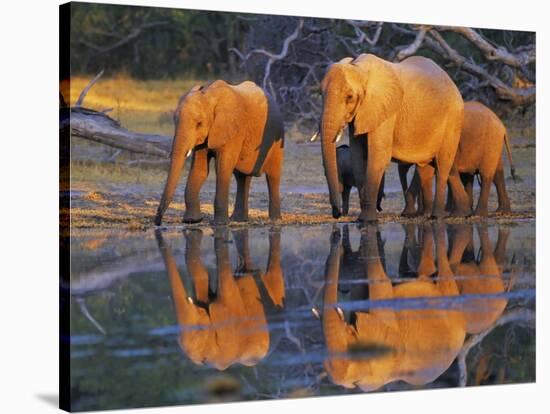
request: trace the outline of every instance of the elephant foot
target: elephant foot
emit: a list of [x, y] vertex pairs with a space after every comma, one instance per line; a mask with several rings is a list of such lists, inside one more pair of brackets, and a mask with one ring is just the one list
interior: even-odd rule
[[357, 221], [360, 223], [369, 224], [374, 224], [378, 222], [378, 217], [376, 213], [372, 214], [364, 213], [362, 212], [358, 217]]
[[471, 217], [472, 215], [472, 210], [470, 209], [455, 209], [455, 210], [451, 212], [450, 217], [465, 217], [463, 218]]
[[224, 226], [228, 225], [229, 221], [230, 220], [226, 217], [215, 217], [212, 223], [213, 225], [218, 226]]
[[509, 214], [512, 212], [510, 206], [503, 206], [505, 207], [499, 206], [495, 212], [496, 214], [500, 214], [504, 215], [505, 214]]
[[248, 220], [248, 214], [240, 213], [236, 213], [238, 214], [233, 213], [230, 219], [231, 221], [240, 222], [247, 222]]
[[333, 218], [337, 219], [341, 217], [342, 214], [341, 213], [339, 208], [334, 206], [332, 208], [332, 214]]
[[476, 209], [473, 215], [479, 217], [488, 217], [488, 210], [486, 209]]
[[200, 215], [185, 214], [183, 219], [182, 222], [186, 224], [192, 224], [201, 222], [203, 219], [203, 217], [199, 214]]
[[419, 214], [416, 213], [418, 212], [413, 209], [412, 210], [407, 208], [403, 210], [401, 214], [402, 217], [411, 218], [415, 217]]
[[157, 214], [154, 219], [154, 223], [156, 226], [160, 226], [162, 222], [162, 216], [157, 213]]
[[430, 219], [435, 220], [441, 220], [447, 217], [447, 214], [444, 209], [438, 209], [433, 211], [430, 217]]

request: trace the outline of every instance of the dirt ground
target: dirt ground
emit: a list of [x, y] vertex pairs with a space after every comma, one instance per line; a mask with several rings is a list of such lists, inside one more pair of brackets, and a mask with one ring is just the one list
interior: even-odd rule
[[[144, 169], [138, 165], [132, 166], [123, 163], [104, 164], [74, 162], [71, 166], [70, 223], [72, 228], [123, 228], [129, 230], [142, 230], [153, 227], [153, 220], [167, 174], [167, 166]], [[331, 216], [327, 189], [323, 171], [319, 143], [296, 143], [292, 141], [286, 146], [284, 172], [281, 185], [282, 199], [282, 225], [313, 224], [336, 222]], [[535, 217], [535, 147], [525, 142], [518, 142], [513, 147], [514, 161], [520, 180], [516, 182], [507, 177], [507, 187], [511, 200], [513, 212], [508, 215], [491, 214], [489, 220], [508, 221]], [[403, 198], [399, 184], [396, 165], [392, 164], [388, 169], [386, 181], [386, 197], [383, 202], [383, 211], [380, 216], [380, 222], [403, 222], [418, 221], [423, 219], [406, 219], [399, 216], [403, 206]], [[267, 186], [263, 177], [253, 179], [249, 203], [249, 225], [259, 225], [270, 223], [267, 213], [268, 201]], [[187, 165], [177, 192], [164, 218], [163, 224], [167, 226], [181, 225], [184, 209], [183, 196]], [[215, 175], [212, 171], [201, 193], [201, 205], [204, 216], [203, 222], [193, 226], [208, 226], [213, 218], [213, 202], [215, 191]], [[354, 190], [350, 203], [350, 216], [339, 218], [339, 222], [354, 222], [359, 213], [358, 196]], [[496, 192], [492, 191], [489, 210], [496, 210]], [[232, 184], [231, 204], [235, 191], [235, 183]], [[230, 223], [231, 227], [246, 225], [242, 223]], [[68, 219], [68, 210], [63, 210], [63, 218]], [[462, 221], [466, 219], [448, 218], [448, 221]], [[477, 217], [470, 217], [468, 221], [481, 220]]]

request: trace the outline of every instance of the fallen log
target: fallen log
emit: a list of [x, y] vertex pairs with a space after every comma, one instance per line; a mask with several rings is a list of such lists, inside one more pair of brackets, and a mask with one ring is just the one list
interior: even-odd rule
[[102, 71], [85, 87], [74, 106], [70, 107], [63, 106], [63, 101], [60, 108], [60, 130], [69, 127], [71, 137], [77, 137], [89, 140], [116, 148], [126, 150], [131, 152], [155, 156], [163, 158], [168, 158], [171, 150], [172, 138], [167, 136], [154, 134], [148, 134], [131, 131], [121, 126], [120, 123], [108, 116], [105, 112], [82, 107], [83, 102], [87, 93], [102, 75]]

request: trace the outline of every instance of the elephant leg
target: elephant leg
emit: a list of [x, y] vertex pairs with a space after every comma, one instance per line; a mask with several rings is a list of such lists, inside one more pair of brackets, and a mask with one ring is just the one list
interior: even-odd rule
[[208, 148], [204, 148], [199, 150], [195, 150], [193, 153], [192, 163], [185, 189], [185, 199], [186, 209], [183, 220], [184, 223], [194, 223], [202, 221], [202, 216], [200, 210], [200, 190], [209, 173], [209, 162], [211, 157], [208, 153]]
[[382, 177], [391, 159], [391, 154], [393, 134], [393, 123], [386, 123], [385, 127], [381, 128], [367, 138], [368, 157], [363, 185], [360, 191], [362, 194], [362, 200], [361, 213], [358, 219], [359, 222], [377, 222], [377, 210], [376, 212], [377, 197], [379, 190]]
[[342, 212], [344, 216], [347, 216], [349, 212], [349, 199], [350, 195], [351, 187], [347, 186], [343, 186], [342, 197]]
[[228, 153], [224, 152], [222, 153], [218, 153], [216, 157], [216, 192], [214, 204], [214, 225], [224, 225], [228, 223], [228, 211], [229, 193], [230, 179], [235, 166], [233, 161], [228, 155]]
[[454, 166], [453, 166], [448, 177], [448, 181], [452, 191], [453, 199], [454, 209], [451, 215], [456, 216], [470, 216], [472, 211], [470, 199], [464, 188], [458, 172]]
[[417, 215], [421, 216], [428, 216], [432, 212], [433, 206], [433, 189], [432, 191], [433, 183], [434, 169], [431, 165], [427, 165], [423, 167], [417, 167], [416, 172], [418, 173], [419, 181], [419, 190], [422, 200], [422, 208], [419, 208]]
[[449, 183], [447, 185], [447, 199], [445, 207], [445, 211], [449, 213], [453, 211], [454, 205], [452, 197], [452, 189]]
[[362, 210], [358, 220], [361, 222], [376, 222], [377, 220], [376, 202], [379, 186], [387, 164], [383, 165], [371, 161], [368, 164], [365, 182], [362, 190], [363, 194], [363, 199], [366, 200], [365, 206]]
[[473, 192], [474, 178], [475, 178], [473, 174], [463, 173], [461, 173], [460, 176], [462, 182], [464, 186], [466, 193], [468, 196], [470, 209], [473, 209]]
[[511, 212], [510, 201], [506, 190], [504, 172], [502, 165], [502, 161], [501, 159], [497, 168], [493, 181], [495, 185], [497, 191], [498, 199], [498, 204], [497, 213], [507, 213]]
[[377, 203], [376, 208], [378, 212], [381, 212], [382, 210], [381, 204], [382, 200], [385, 196], [384, 187], [385, 189], [385, 172], [382, 176], [378, 192], [377, 199]]
[[235, 202], [234, 210], [231, 217], [232, 221], [244, 222], [248, 220], [248, 201], [250, 185], [252, 177], [244, 174], [238, 171], [234, 171], [234, 175], [236, 179], [237, 183], [237, 192]]
[[276, 173], [267, 173], [266, 176], [269, 194], [269, 216], [270, 220], [281, 220], [280, 201], [280, 174]]
[[408, 187], [407, 180], [407, 174], [412, 164], [398, 163], [398, 169], [399, 177], [405, 201], [405, 207], [401, 214], [402, 216], [407, 217], [411, 217], [415, 215], [415, 206], [414, 193], [410, 190], [414, 184], [416, 178], [417, 180], [417, 175], [416, 170], [410, 185]]
[[486, 217], [488, 214], [488, 204], [492, 183], [494, 176], [490, 176], [485, 174], [480, 174], [481, 178], [481, 190], [476, 209], [474, 215], [479, 216]]
[[363, 199], [361, 190], [363, 186], [367, 156], [366, 140], [363, 136], [359, 137], [354, 137], [350, 134], [350, 151], [352, 167], [352, 171], [356, 187], [357, 187], [358, 191], [361, 209], [366, 208], [366, 200]]

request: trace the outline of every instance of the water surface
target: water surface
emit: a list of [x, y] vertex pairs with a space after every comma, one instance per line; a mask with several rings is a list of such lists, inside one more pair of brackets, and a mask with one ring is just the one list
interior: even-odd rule
[[528, 382], [535, 381], [535, 221], [526, 221], [513, 224], [389, 224], [378, 226], [334, 225], [224, 229], [179, 229], [138, 233], [78, 231], [71, 237], [71, 395], [73, 411], [328, 395], [398, 390]]

